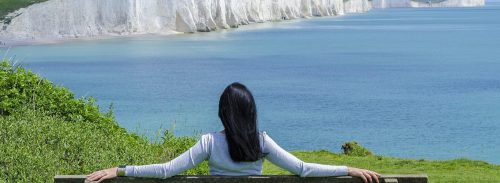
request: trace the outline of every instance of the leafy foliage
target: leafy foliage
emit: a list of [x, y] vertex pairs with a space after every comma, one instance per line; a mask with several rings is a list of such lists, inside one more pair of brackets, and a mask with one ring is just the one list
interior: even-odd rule
[[58, 87], [54, 85], [49, 81], [40, 77], [35, 74], [20, 67], [12, 67], [7, 61], [0, 62], [0, 115], [9, 115], [21, 108], [28, 108], [37, 111], [44, 111], [47, 115], [56, 116], [70, 122], [89, 122], [112, 123], [114, 119], [109, 115], [103, 115], [99, 112], [99, 108], [95, 105], [95, 101], [92, 97], [86, 98], [75, 99], [74, 94], [67, 89], [62, 87]]
[[[116, 166], [120, 164], [148, 164], [165, 162], [177, 156], [186, 150], [197, 141], [191, 137], [176, 137], [166, 130], [161, 142], [149, 142], [146, 138], [128, 132], [117, 124], [110, 112], [104, 114], [100, 112], [93, 99], [89, 98], [74, 99], [74, 94], [64, 88], [55, 86], [47, 80], [21, 68], [12, 66], [4, 60], [0, 65], [0, 182], [49, 182], [55, 174], [86, 174], [99, 169]], [[187, 174], [207, 174], [207, 164], [205, 163], [194, 169], [187, 172]]]

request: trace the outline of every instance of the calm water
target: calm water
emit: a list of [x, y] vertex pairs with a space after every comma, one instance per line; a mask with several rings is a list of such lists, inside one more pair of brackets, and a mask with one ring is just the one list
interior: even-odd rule
[[11, 48], [8, 55], [15, 56], [22, 64], [56, 83], [70, 88], [79, 96], [94, 96], [105, 110], [110, 103], [114, 103], [116, 118], [127, 129], [155, 136], [157, 127], [174, 128], [177, 135], [190, 135], [220, 130], [221, 126], [217, 116], [218, 97], [226, 85], [234, 81], [244, 82], [254, 93], [259, 111], [260, 128], [267, 131], [276, 141], [289, 150], [311, 150], [326, 149], [339, 152], [342, 142], [353, 140], [359, 141], [377, 154], [402, 157], [433, 159], [447, 159], [465, 157], [500, 164], [500, 18], [500, 4], [490, 4], [486, 7], [465, 9], [400, 9], [374, 10], [368, 13], [334, 18], [320, 18], [275, 24], [271, 23], [249, 26], [236, 30], [188, 35], [162, 36], [145, 36], [132, 38], [75, 42], [60, 44]]

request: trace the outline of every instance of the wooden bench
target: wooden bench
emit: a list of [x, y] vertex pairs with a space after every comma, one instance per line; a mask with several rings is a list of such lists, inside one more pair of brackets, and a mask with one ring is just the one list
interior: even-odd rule
[[[364, 183], [360, 178], [347, 176], [335, 177], [314, 177], [302, 178], [297, 176], [277, 175], [249, 176], [238, 176], [234, 177], [230, 176], [208, 176], [204, 175], [202, 176], [177, 176], [166, 179], [139, 178], [129, 177], [119, 177], [115, 179], [107, 181], [105, 182], [114, 183], [166, 183]], [[416, 175], [413, 174], [409, 175], [384, 175], [379, 179], [380, 183], [427, 183], [428, 179], [427, 175]], [[54, 183], [85, 183], [86, 175], [58, 175], [54, 177]]]

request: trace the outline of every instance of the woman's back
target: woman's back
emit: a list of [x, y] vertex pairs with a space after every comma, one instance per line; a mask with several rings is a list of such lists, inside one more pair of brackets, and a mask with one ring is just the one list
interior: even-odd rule
[[[264, 160], [260, 159], [254, 162], [236, 162], [231, 159], [229, 152], [225, 134], [218, 132], [214, 132], [202, 136], [200, 142], [204, 144], [207, 148], [208, 156], [209, 170], [211, 175], [229, 175], [233, 176], [246, 175], [260, 175], [262, 171], [262, 164]], [[260, 134], [261, 139], [263, 139], [263, 133]], [[263, 140], [261, 140], [261, 147], [262, 149]]]

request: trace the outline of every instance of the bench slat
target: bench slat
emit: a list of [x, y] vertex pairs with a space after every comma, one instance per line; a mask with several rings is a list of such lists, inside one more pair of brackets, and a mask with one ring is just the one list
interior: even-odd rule
[[[347, 176], [335, 177], [312, 177], [302, 178], [297, 176], [283, 175], [274, 175], [252, 176], [213, 176], [204, 175], [200, 176], [176, 176], [166, 179], [141, 178], [129, 177], [119, 177], [115, 179], [107, 181], [109, 183], [154, 183], [360, 183], [364, 182], [360, 178]], [[408, 175], [384, 175], [379, 179], [381, 183], [428, 183], [428, 176], [424, 174], [410, 174]], [[54, 183], [86, 183], [85, 179], [86, 175], [58, 175], [54, 177]]]

